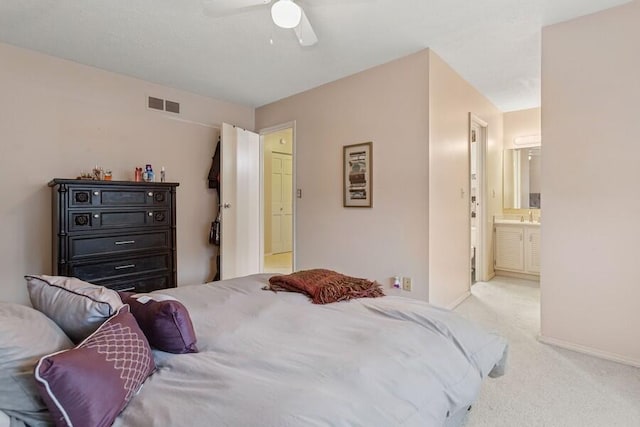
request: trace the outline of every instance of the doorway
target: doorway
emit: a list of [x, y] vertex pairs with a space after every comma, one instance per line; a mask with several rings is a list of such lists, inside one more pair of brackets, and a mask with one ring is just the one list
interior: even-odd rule
[[263, 210], [263, 273], [273, 273], [288, 274], [294, 271], [294, 146], [294, 128], [292, 124], [266, 129], [261, 132], [261, 136], [263, 151]]
[[470, 231], [470, 281], [472, 285], [478, 281], [485, 280], [485, 262], [486, 258], [485, 245], [485, 228], [486, 209], [485, 205], [486, 191], [486, 170], [487, 123], [470, 112], [469, 129], [469, 163]]

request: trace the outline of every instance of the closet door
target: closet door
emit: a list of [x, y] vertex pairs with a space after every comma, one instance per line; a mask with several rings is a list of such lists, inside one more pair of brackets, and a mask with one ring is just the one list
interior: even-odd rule
[[260, 148], [258, 134], [223, 123], [221, 133], [221, 195], [222, 215], [221, 226], [221, 279], [226, 279], [258, 273], [260, 269]]
[[271, 224], [272, 228], [271, 233], [271, 247], [272, 253], [290, 252], [292, 249], [292, 230], [293, 226], [292, 219], [292, 187], [293, 183], [292, 166], [292, 155], [288, 154], [273, 152], [272, 159], [271, 194], [272, 195]]

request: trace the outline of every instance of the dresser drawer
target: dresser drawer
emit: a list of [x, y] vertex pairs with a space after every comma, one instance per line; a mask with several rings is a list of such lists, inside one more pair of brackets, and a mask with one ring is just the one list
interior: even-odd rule
[[130, 257], [107, 261], [103, 260], [98, 261], [72, 265], [70, 270], [71, 276], [76, 277], [89, 282], [99, 282], [110, 278], [134, 275], [144, 273], [161, 273], [170, 271], [170, 253], [138, 257]]
[[158, 276], [130, 277], [124, 279], [116, 280], [107, 280], [100, 284], [111, 289], [118, 291], [127, 291], [140, 293], [144, 293], [175, 286], [170, 279], [170, 275], [162, 275]]
[[69, 210], [68, 213], [69, 232], [78, 231], [129, 228], [134, 227], [163, 226], [169, 226], [171, 222], [170, 212], [165, 209], [142, 209], [112, 210], [89, 210], [83, 211]]
[[169, 206], [170, 200], [170, 192], [166, 189], [159, 189], [140, 186], [127, 188], [120, 187], [86, 186], [87, 187], [70, 188], [69, 208], [84, 207], [88, 206], [97, 207], [143, 206]]
[[69, 260], [71, 261], [91, 256], [102, 255], [106, 255], [155, 249], [161, 250], [171, 248], [170, 231], [166, 230], [155, 232], [111, 235], [102, 237], [90, 236], [73, 236], [69, 238]]

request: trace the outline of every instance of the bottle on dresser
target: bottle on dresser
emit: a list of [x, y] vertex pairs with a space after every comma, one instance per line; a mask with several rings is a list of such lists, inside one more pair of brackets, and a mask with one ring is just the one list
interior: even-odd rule
[[154, 182], [154, 173], [151, 164], [146, 164], [144, 173], [143, 174], [143, 180], [146, 182]]

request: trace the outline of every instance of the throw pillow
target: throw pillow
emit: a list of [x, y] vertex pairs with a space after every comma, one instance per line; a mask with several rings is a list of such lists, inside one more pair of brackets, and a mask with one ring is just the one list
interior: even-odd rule
[[59, 276], [41, 276], [26, 276], [29, 295], [33, 307], [42, 312], [57, 323], [74, 342], [79, 342], [96, 330], [104, 321], [113, 315], [123, 305], [117, 291], [112, 290], [74, 278]]
[[83, 426], [102, 427], [110, 426], [129, 401], [139, 390], [146, 379], [155, 369], [153, 357], [147, 340], [129, 311], [129, 307], [125, 305], [86, 339], [75, 348], [42, 357], [35, 369], [35, 377], [42, 397], [50, 411], [56, 426]]
[[8, 415], [21, 421], [28, 425], [47, 425], [51, 423], [51, 418], [45, 404], [40, 397], [33, 374], [34, 368], [40, 357], [50, 353], [73, 347], [73, 343], [56, 324], [42, 313], [26, 306], [4, 302], [0, 302], [0, 409]]
[[152, 347], [165, 352], [181, 354], [186, 353], [194, 353], [198, 351], [196, 345], [197, 337], [190, 316], [185, 306], [173, 297], [161, 294], [136, 294], [120, 292], [123, 303], [130, 305], [131, 311]]

